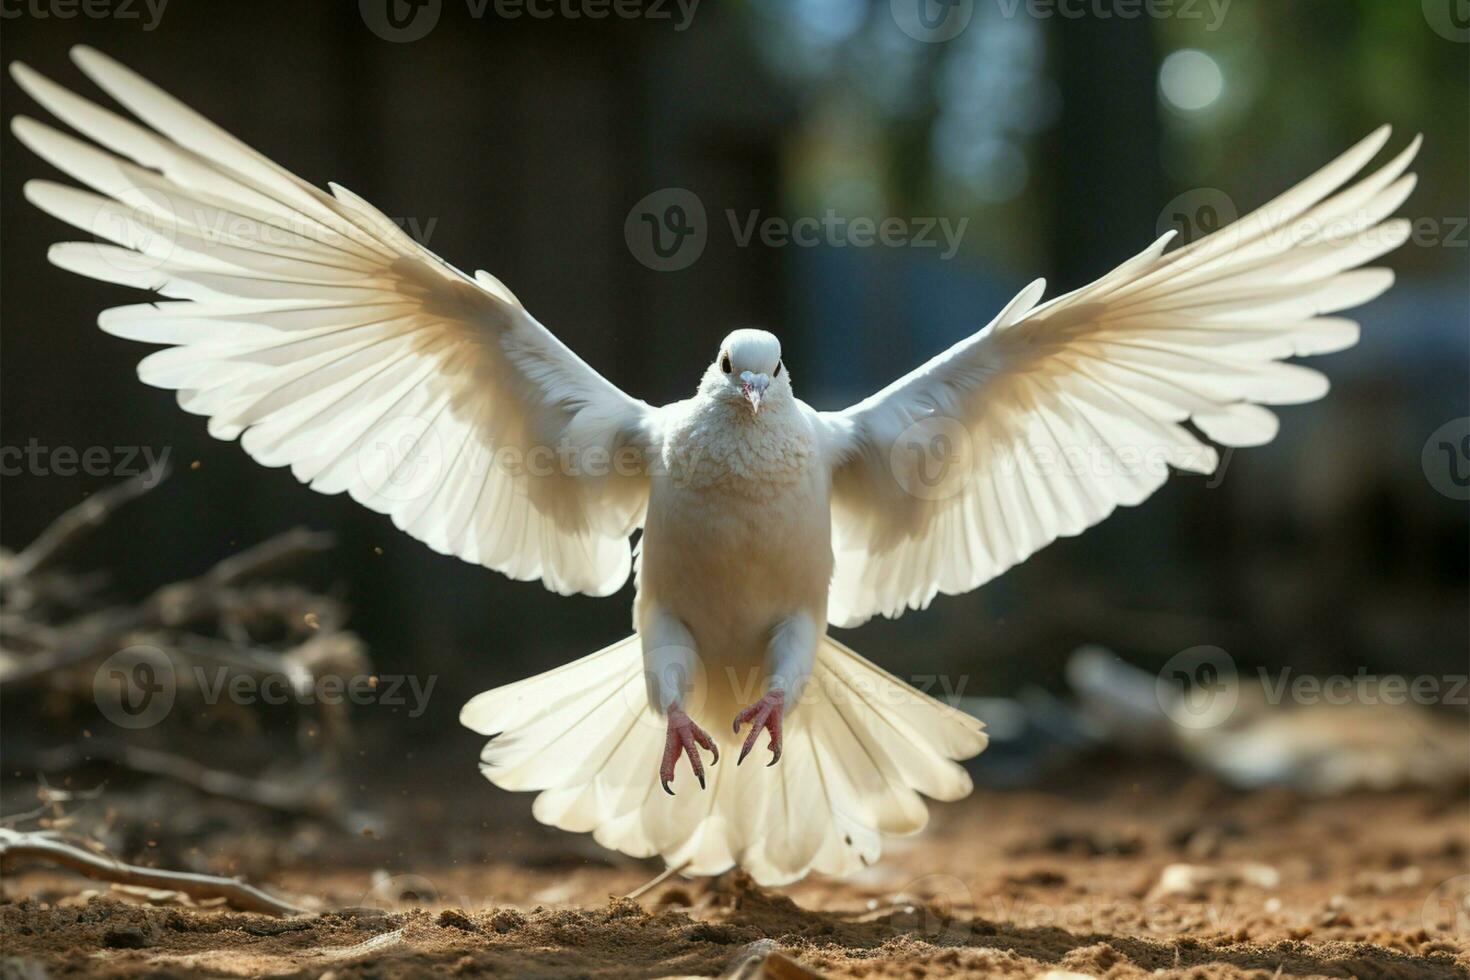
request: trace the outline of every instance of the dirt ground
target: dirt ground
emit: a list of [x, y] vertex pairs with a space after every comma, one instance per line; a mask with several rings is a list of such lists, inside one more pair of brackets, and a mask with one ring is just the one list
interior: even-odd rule
[[624, 860], [530, 823], [518, 797], [489, 821], [465, 815], [465, 806], [429, 807], [415, 816], [426, 845], [409, 848], [389, 838], [363, 840], [379, 867], [284, 867], [258, 883], [328, 912], [288, 919], [154, 903], [55, 871], [22, 868], [7, 877], [1, 914], [6, 978], [102, 975], [162, 977], [272, 976], [393, 978], [437, 974], [525, 978], [710, 976], [1029, 977], [1058, 972], [1103, 978], [1470, 977], [1470, 810], [1465, 789], [1311, 800], [1285, 791], [1238, 795], [1203, 779], [1153, 772], [1134, 777], [1094, 771], [1072, 782], [1066, 797], [1031, 791], [979, 791], [965, 803], [935, 807], [931, 827], [917, 838], [893, 841], [879, 864], [850, 880], [813, 878], [781, 890], [760, 890], [736, 873], [711, 880], [668, 879], [633, 900], [622, 898], [654, 877], [656, 864]]

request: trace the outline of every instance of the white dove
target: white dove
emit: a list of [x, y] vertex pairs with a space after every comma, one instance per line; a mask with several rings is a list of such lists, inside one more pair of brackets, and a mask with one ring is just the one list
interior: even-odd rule
[[[1261, 445], [1274, 437], [1278, 419], [1261, 405], [1312, 401], [1328, 389], [1322, 375], [1283, 360], [1352, 346], [1358, 325], [1326, 315], [1370, 300], [1392, 284], [1389, 270], [1357, 268], [1404, 242], [1409, 223], [1386, 219], [1410, 194], [1417, 139], [1381, 169], [1343, 189], [1389, 139], [1385, 126], [1306, 181], [1232, 226], [1165, 255], [1167, 235], [1096, 282], [1042, 304], [1043, 282], [1030, 284], [987, 326], [856, 406], [833, 414], [803, 404], [772, 334], [740, 329], [725, 338], [693, 398], [657, 409], [622, 393], [566, 348], [487, 272], [468, 277], [406, 236], [384, 215], [342, 187], [312, 188], [104, 55], [77, 47], [75, 63], [149, 129], [75, 95], [18, 63], [11, 71], [29, 95], [101, 148], [20, 116], [12, 128], [29, 148], [98, 194], [43, 180], [26, 184], [26, 197], [48, 213], [111, 242], [59, 243], [48, 254], [57, 266], [170, 298], [103, 312], [103, 331], [167, 347], [140, 362], [141, 380], [177, 391], [183, 409], [210, 417], [209, 431], [326, 493], [346, 491], [434, 549], [567, 594], [617, 592], [635, 566], [629, 537], [641, 527], [633, 635], [576, 662], [473, 698], [460, 718], [491, 739], [482, 757], [485, 775], [504, 789], [541, 791], [533, 809], [539, 820], [702, 876], [740, 865], [765, 885], [856, 869], [879, 858], [881, 835], [917, 832], [928, 816], [919, 794], [954, 801], [971, 789], [962, 761], [986, 746], [980, 723], [887, 674], [827, 635], [826, 625], [850, 626], [978, 587], [1059, 536], [1073, 535], [1157, 490], [1170, 467], [1210, 472], [1217, 456], [1184, 422], [1223, 446]], [[770, 764], [736, 767], [740, 759], [768, 732]], [[699, 784], [674, 776], [683, 755]], [[385, 464], [381, 443], [404, 442]]]

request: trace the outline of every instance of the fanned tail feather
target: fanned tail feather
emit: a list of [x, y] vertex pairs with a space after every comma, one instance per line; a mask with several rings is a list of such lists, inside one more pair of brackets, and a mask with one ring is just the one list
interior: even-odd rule
[[[913, 834], [924, 827], [928, 814], [920, 793], [941, 800], [958, 800], [971, 790], [970, 778], [957, 761], [980, 753], [987, 741], [980, 722], [898, 680], [831, 638], [821, 639], [812, 678], [788, 716], [782, 760], [776, 766], [734, 765], [740, 742], [724, 718], [699, 719], [720, 744], [722, 762], [708, 768], [708, 789], [699, 791], [684, 768], [675, 779], [676, 796], [664, 795], [656, 776], [666, 731], [664, 718], [648, 704], [640, 638], [635, 634], [587, 657], [535, 677], [478, 695], [463, 707], [461, 722], [491, 739], [482, 754], [482, 772], [504, 790], [540, 790], [533, 811], [539, 821], [571, 832], [590, 832], [601, 845], [637, 857], [657, 856], [693, 875], [715, 875], [739, 864], [763, 885], [787, 884], [814, 870], [835, 875], [849, 874], [880, 858], [882, 834]], [[697, 690], [690, 704], [703, 703]]]

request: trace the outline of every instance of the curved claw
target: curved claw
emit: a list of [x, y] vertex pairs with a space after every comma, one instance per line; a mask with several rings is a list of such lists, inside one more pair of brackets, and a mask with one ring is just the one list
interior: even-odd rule
[[752, 726], [736, 762], [739, 766], [754, 746], [759, 733], [763, 728], [769, 732], [769, 747], [773, 757], [766, 767], [774, 766], [780, 760], [782, 748], [782, 723], [784, 708], [784, 691], [774, 688], [759, 701], [740, 712], [733, 723], [733, 731], [738, 735], [742, 725], [748, 722]]
[[660, 769], [660, 785], [669, 796], [676, 795], [670, 786], [674, 777], [678, 758], [686, 754], [701, 789], [707, 787], [703, 763], [697, 748], [701, 747], [714, 753], [710, 765], [717, 764], [719, 759], [718, 749], [709, 735], [691, 720], [678, 705], [669, 707], [665, 748]]

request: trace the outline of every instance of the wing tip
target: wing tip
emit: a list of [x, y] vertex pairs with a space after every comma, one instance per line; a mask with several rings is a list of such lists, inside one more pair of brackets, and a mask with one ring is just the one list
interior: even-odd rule
[[1396, 249], [1406, 242], [1412, 232], [1413, 223], [1411, 219], [1406, 217], [1396, 217], [1387, 219], [1380, 224], [1379, 228], [1386, 235], [1389, 242], [1388, 250]]
[[8, 67], [8, 71], [11, 77], [21, 89], [36, 102], [44, 104], [46, 100], [44, 96], [45, 90], [49, 87], [57, 87], [49, 78], [26, 63], [19, 60], [13, 60]]
[[1034, 279], [1014, 296], [1010, 302], [1005, 305], [992, 322], [992, 328], [1003, 329], [1009, 327], [1025, 318], [1036, 306], [1044, 294], [1047, 285], [1045, 277]]
[[47, 211], [45, 200], [46, 193], [53, 188], [65, 188], [67, 185], [41, 178], [32, 178], [25, 181], [22, 186], [22, 195], [25, 200], [42, 211]]
[[[1371, 277], [1381, 288], [1380, 292], [1362, 302], [1368, 302], [1393, 286], [1396, 281], [1396, 273], [1393, 268], [1385, 266], [1373, 266], [1358, 270]], [[1401, 219], [1407, 222], [1408, 219]]]
[[1375, 129], [1333, 160], [1324, 170], [1329, 171], [1335, 168], [1344, 167], [1349, 168], [1346, 174], [1338, 179], [1329, 193], [1334, 193], [1356, 173], [1378, 154], [1388, 142], [1392, 134], [1392, 124], [1384, 123]]
[[30, 98], [52, 112], [56, 117], [63, 114], [56, 109], [58, 103], [64, 104], [67, 100], [80, 98], [42, 73], [32, 68], [27, 64], [18, 60], [10, 63], [9, 70], [11, 76], [17, 84]]
[[85, 43], [79, 43], [72, 46], [68, 51], [68, 55], [72, 62], [85, 71], [89, 71], [89, 64], [105, 66], [117, 63], [99, 50]]
[[39, 73], [22, 61], [18, 59], [11, 61], [8, 66], [8, 72], [15, 81], [28, 91], [29, 82], [33, 79], [39, 77]]
[[10, 130], [23, 145], [31, 148], [30, 137], [38, 132], [44, 125], [38, 120], [24, 114], [17, 114], [10, 119]]
[[117, 99], [116, 89], [120, 83], [125, 84], [130, 81], [143, 82], [142, 78], [126, 66], [101, 51], [86, 44], [78, 44], [70, 48], [68, 54], [73, 63], [94, 83]]

